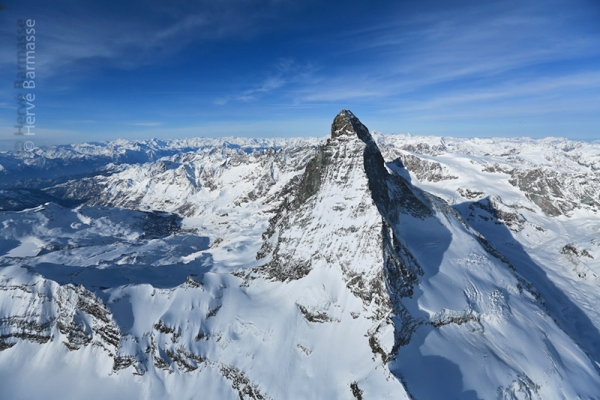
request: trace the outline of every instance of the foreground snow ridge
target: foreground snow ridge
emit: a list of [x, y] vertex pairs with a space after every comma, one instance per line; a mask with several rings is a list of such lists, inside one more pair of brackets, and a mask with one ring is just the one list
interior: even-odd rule
[[371, 134], [352, 112], [343, 109], [334, 119], [329, 139], [257, 140], [209, 140], [124, 142], [46, 149], [30, 155], [2, 153], [4, 180], [0, 194], [0, 373], [3, 398], [254, 399], [600, 399], [600, 289], [600, 238], [600, 152], [597, 144], [575, 143], [559, 139], [537, 141], [433, 138]]

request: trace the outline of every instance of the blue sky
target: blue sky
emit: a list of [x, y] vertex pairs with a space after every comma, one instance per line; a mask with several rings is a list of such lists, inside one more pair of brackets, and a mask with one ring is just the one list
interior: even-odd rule
[[233, 0], [152, 2], [148, 1], [0, 1], [0, 82], [0, 142], [14, 141], [18, 90], [12, 88], [16, 75], [17, 19], [36, 20], [36, 134], [32, 141], [39, 144], [125, 139], [237, 136], [326, 136], [333, 118], [341, 108], [351, 109], [371, 129], [386, 133], [480, 137], [500, 136], [563, 137], [579, 140], [600, 140], [600, 2], [587, 0], [507, 1], [350, 1]]

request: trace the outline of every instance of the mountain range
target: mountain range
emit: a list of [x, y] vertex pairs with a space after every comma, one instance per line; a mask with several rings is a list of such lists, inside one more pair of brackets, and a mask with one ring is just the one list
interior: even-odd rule
[[343, 110], [334, 118], [329, 137], [286, 139], [208, 139], [121, 141], [39, 148], [29, 152], [0, 152], [0, 376], [3, 398], [276, 399], [598, 399], [600, 389], [600, 144], [559, 139], [466, 139], [371, 133], [350, 110]]

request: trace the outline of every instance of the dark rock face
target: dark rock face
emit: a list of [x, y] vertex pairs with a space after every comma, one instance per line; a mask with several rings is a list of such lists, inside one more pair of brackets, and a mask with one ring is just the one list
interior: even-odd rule
[[597, 211], [600, 207], [600, 192], [599, 187], [600, 179], [597, 174], [592, 173], [584, 174], [563, 173], [546, 168], [537, 168], [533, 169], [516, 169], [512, 171], [509, 183], [518, 188], [548, 216], [569, 215], [570, 211], [579, 208], [585, 208]]
[[[386, 194], [386, 190], [382, 190], [385, 186], [384, 180], [387, 172], [384, 166], [384, 160], [376, 144], [373, 140], [366, 126], [362, 124], [358, 118], [349, 110], [342, 110], [335, 118], [332, 124], [331, 131], [331, 138], [333, 139], [345, 136], [349, 138], [357, 137], [364, 142], [367, 146], [364, 152], [364, 163], [365, 171], [372, 171], [373, 173], [369, 180], [369, 189], [378, 191], [377, 196], [385, 200]], [[307, 165], [305, 174], [302, 179], [296, 200], [296, 204], [301, 204], [308, 198], [315, 194], [319, 189], [322, 177], [322, 170], [328, 165], [333, 164], [332, 153], [327, 147], [334, 143], [329, 142], [320, 148], [317, 154]]]
[[585, 249], [579, 250], [580, 249], [576, 248], [574, 244], [570, 243], [569, 243], [562, 248], [560, 252], [562, 254], [580, 257], [586, 257], [590, 259], [591, 259], [595, 258]]
[[102, 348], [113, 357], [120, 345], [121, 332], [113, 321], [110, 313], [103, 302], [91, 293], [81, 286], [68, 285], [59, 287], [54, 286], [48, 281], [41, 281], [30, 285], [4, 286], [1, 290], [11, 291], [27, 301], [30, 307], [35, 309], [37, 305], [49, 312], [32, 315], [14, 315], [0, 320], [0, 350], [12, 347], [18, 339], [26, 340], [39, 343], [46, 343], [56, 338], [57, 330], [65, 337], [63, 342], [69, 350], [77, 350], [84, 346], [91, 345]]
[[[367, 129], [350, 110], [342, 110], [335, 118], [332, 124], [332, 138], [355, 135], [366, 144], [363, 155], [364, 166], [369, 182], [369, 186], [373, 199], [385, 218], [395, 222], [397, 218], [392, 215], [399, 210], [394, 211], [390, 206], [394, 200], [399, 200], [404, 206], [404, 210], [409, 210], [412, 214], [431, 215], [431, 211], [415, 194], [406, 180], [399, 176], [389, 174], [385, 166], [385, 161], [380, 150]], [[388, 211], [391, 215], [385, 215]]]
[[346, 135], [357, 135], [362, 140], [366, 142], [368, 140], [372, 141], [371, 136], [366, 126], [362, 124], [358, 118], [349, 110], [341, 110], [339, 114], [335, 118], [332, 124], [331, 131], [331, 137], [334, 138]]
[[471, 222], [478, 221], [488, 221], [497, 225], [503, 225], [514, 232], [520, 232], [525, 228], [526, 221], [514, 206], [507, 206], [502, 203], [501, 199], [497, 197], [488, 197], [472, 203], [468, 205], [469, 213], [465, 215], [467, 221]]
[[436, 162], [425, 160], [410, 154], [402, 154], [400, 157], [404, 166], [410, 171], [414, 173], [417, 178], [421, 181], [440, 182], [438, 181], [458, 179], [458, 177], [449, 174], [441, 164]]
[[323, 145], [318, 151], [316, 156], [308, 162], [305, 172], [300, 182], [295, 200], [292, 204], [293, 208], [296, 208], [305, 202], [309, 198], [317, 193], [321, 185], [323, 169], [331, 162], [330, 158]]

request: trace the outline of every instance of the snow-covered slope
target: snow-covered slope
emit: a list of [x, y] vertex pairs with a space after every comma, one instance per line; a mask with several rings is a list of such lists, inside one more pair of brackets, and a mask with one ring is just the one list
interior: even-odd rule
[[[4, 211], [0, 212], [0, 378], [8, 398], [266, 398], [567, 399], [600, 397], [600, 315], [597, 311], [600, 243], [599, 192], [600, 145], [554, 140], [467, 139], [374, 135], [349, 111], [344, 110], [333, 120], [331, 138], [298, 140], [221, 140], [125, 142], [40, 150], [29, 161], [35, 168], [22, 168], [24, 155], [5, 154]], [[60, 177], [35, 176], [47, 163], [70, 166], [83, 156], [95, 161]], [[27, 171], [29, 182], [17, 190], [9, 184], [17, 171]], [[115, 156], [135, 148], [146, 155], [129, 159]]]

